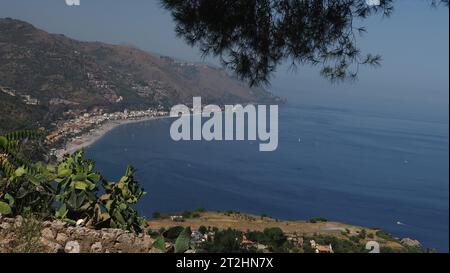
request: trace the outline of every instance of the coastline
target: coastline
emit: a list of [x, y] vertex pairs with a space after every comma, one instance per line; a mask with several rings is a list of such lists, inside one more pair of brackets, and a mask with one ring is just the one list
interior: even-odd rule
[[[100, 125], [96, 128], [88, 132], [83, 133], [79, 136], [71, 139], [66, 143], [65, 147], [57, 148], [54, 153], [58, 161], [62, 160], [64, 156], [68, 154], [71, 155], [77, 151], [90, 146], [99, 140], [106, 134], [112, 130], [122, 125], [143, 122], [147, 121], [160, 119], [171, 118], [171, 115], [165, 115], [163, 116], [150, 116], [134, 118], [126, 119], [122, 119], [110, 120], [106, 121]], [[190, 113], [190, 116], [197, 114]]]
[[110, 120], [104, 123], [90, 132], [87, 132], [76, 138], [71, 139], [64, 147], [56, 149], [55, 155], [59, 162], [64, 156], [68, 154], [70, 155], [84, 148], [91, 146], [103, 137], [109, 132], [118, 127], [123, 125], [142, 122], [166, 118], [171, 118], [168, 114], [167, 116], [149, 117], [135, 119], [115, 120]]

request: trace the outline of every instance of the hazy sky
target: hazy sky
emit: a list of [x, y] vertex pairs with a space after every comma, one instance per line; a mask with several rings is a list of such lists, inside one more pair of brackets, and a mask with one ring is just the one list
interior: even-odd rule
[[[396, 10], [390, 19], [375, 17], [363, 23], [369, 31], [360, 39], [359, 43], [363, 51], [383, 55], [382, 67], [378, 69], [363, 68], [358, 82], [334, 85], [319, 76], [317, 69], [300, 66], [296, 73], [289, 71], [287, 66], [281, 66], [272, 81], [271, 90], [286, 96], [294, 103], [309, 104], [388, 113], [404, 117], [424, 118], [448, 122], [449, 70], [449, 49], [448, 8], [433, 9], [423, 0], [396, 0]], [[169, 13], [161, 8], [158, 0], [81, 0], [81, 5], [77, 7], [68, 7], [63, 0], [0, 0], [0, 17], [10, 17], [27, 21], [44, 30], [54, 33], [62, 33], [75, 39], [134, 45], [145, 50], [188, 60], [201, 61], [199, 50], [188, 46], [174, 34], [174, 24], [171, 20]]]

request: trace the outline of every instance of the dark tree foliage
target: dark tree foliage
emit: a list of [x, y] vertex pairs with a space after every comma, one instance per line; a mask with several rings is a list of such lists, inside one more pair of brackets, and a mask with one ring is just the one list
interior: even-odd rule
[[230, 229], [215, 232], [214, 239], [212, 242], [207, 242], [203, 243], [202, 248], [208, 253], [237, 253], [248, 252], [240, 246], [240, 238], [242, 238], [242, 232], [235, 230], [228, 228]]
[[[373, 15], [390, 16], [393, 10], [393, 0], [246, 0], [161, 0], [162, 6], [170, 12], [176, 24], [176, 34], [184, 38], [189, 45], [199, 47], [204, 56], [210, 55], [218, 57], [224, 65], [235, 72], [241, 79], [246, 80], [252, 85], [268, 84], [272, 73], [281, 62], [290, 61], [294, 69], [297, 65], [321, 65], [321, 75], [334, 81], [357, 78], [359, 65], [368, 65], [379, 66], [381, 57], [377, 55], [367, 54], [363, 55], [357, 45], [357, 37], [366, 31], [360, 24], [367, 17]], [[448, 5], [448, 0], [440, 1], [434, 0], [432, 4], [437, 5], [441, 3]], [[377, 3], [371, 6], [367, 3]]]

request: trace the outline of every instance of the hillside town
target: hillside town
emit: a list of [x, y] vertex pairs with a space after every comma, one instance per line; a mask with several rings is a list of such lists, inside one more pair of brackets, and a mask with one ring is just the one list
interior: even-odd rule
[[46, 138], [46, 143], [51, 146], [55, 146], [62, 142], [69, 142], [74, 139], [81, 138], [81, 135], [94, 132], [107, 122], [116, 121], [122, 121], [139, 120], [148, 118], [152, 118], [168, 116], [168, 112], [160, 109], [150, 109], [146, 110], [134, 111], [125, 110], [122, 112], [104, 113], [102, 109], [98, 109], [94, 111], [83, 114], [69, 120], [60, 122], [56, 124], [56, 129], [49, 134]]
[[22, 101], [24, 103], [28, 105], [39, 105], [40, 103], [38, 99], [31, 97], [31, 95], [23, 94], [19, 94], [13, 89], [8, 87], [0, 86], [0, 91], [12, 97], [19, 97]]

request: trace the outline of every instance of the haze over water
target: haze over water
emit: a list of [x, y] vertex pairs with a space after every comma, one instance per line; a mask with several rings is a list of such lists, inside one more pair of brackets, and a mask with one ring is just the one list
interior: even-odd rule
[[266, 214], [283, 219], [308, 219], [319, 215], [331, 220], [372, 227], [380, 227], [397, 236], [418, 239], [427, 247], [434, 247], [441, 251], [448, 251], [449, 221], [448, 121], [427, 121], [419, 119], [395, 118], [388, 114], [365, 111], [304, 105], [292, 102], [280, 108], [280, 137], [278, 151], [267, 153], [259, 152], [258, 142], [175, 142], [171, 140], [169, 129], [172, 120], [165, 119], [125, 125], [115, 129], [87, 150], [87, 156], [97, 161], [97, 168], [111, 179], [117, 179], [122, 175], [127, 164], [132, 164], [138, 169], [137, 178], [143, 185], [148, 193], [139, 206], [139, 211], [150, 217], [153, 211], [176, 212], [203, 207], [209, 210], [235, 210], [258, 214]]

